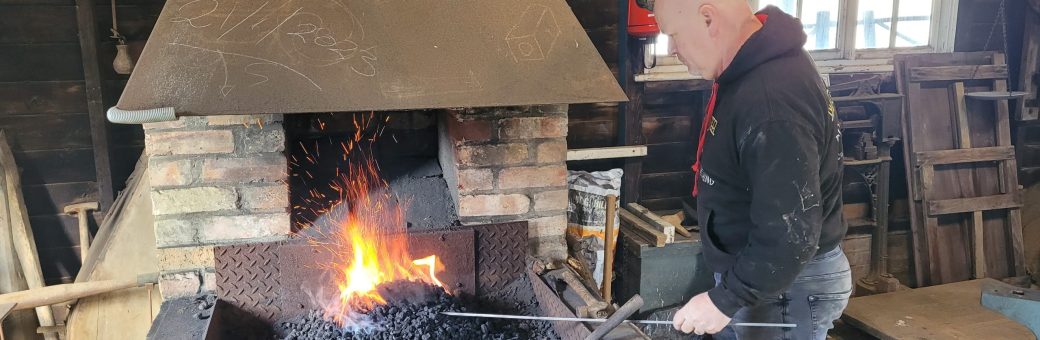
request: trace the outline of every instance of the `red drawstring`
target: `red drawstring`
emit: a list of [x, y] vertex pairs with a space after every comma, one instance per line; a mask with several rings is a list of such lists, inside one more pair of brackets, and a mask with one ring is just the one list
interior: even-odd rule
[[692, 169], [695, 174], [692, 196], [697, 196], [701, 165], [701, 158], [706, 135], [712, 122], [717, 100], [718, 90], [719, 86], [717, 82], [712, 85], [712, 91], [704, 119], [702, 123], [702, 128], [700, 132], [698, 148], [697, 147], [696, 160], [692, 168]]

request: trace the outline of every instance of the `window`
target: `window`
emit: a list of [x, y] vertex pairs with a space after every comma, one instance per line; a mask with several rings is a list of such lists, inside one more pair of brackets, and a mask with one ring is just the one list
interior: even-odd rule
[[[801, 19], [807, 38], [805, 48], [810, 51], [824, 73], [844, 72], [891, 71], [891, 57], [896, 53], [927, 52], [952, 52], [957, 0], [749, 0], [754, 8], [760, 9], [771, 5]], [[645, 73], [664, 73], [665, 75], [651, 76], [642, 75], [640, 80], [671, 79], [683, 79], [679, 71], [685, 72], [685, 67], [680, 64], [678, 59], [668, 53], [668, 37], [661, 34], [647, 54], [648, 60], [647, 65], [657, 65]], [[674, 76], [666, 75], [673, 72]]]

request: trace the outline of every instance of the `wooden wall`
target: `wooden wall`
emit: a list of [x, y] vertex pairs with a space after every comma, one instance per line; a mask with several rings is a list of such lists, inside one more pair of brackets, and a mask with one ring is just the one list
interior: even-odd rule
[[[641, 125], [642, 133], [649, 150], [639, 177], [640, 189], [640, 202], [652, 209], [680, 209], [682, 200], [690, 196], [692, 185], [692, 164], [696, 146], [696, 137], [702, 115], [704, 91], [691, 81], [646, 84]], [[568, 148], [572, 149], [613, 146], [619, 145], [620, 122], [618, 106], [614, 104], [583, 104], [570, 106], [569, 118]], [[618, 0], [568, 0], [569, 4], [603, 58], [616, 76], [618, 68]], [[603, 170], [623, 167], [623, 161], [593, 161], [589, 162], [573, 162], [568, 166], [573, 170]], [[642, 44], [636, 40], [630, 40], [630, 44]]]
[[[955, 46], [956, 51], [983, 51], [988, 42], [989, 50], [1000, 50], [1003, 44], [1001, 30], [999, 25], [994, 33], [990, 34], [999, 6], [1000, 0], [961, 0], [958, 16], [957, 35]], [[1040, 122], [1033, 121], [1027, 122], [1015, 121], [1012, 126], [1020, 170], [1020, 183], [1026, 187], [1040, 183]], [[1017, 88], [1021, 74], [1020, 68], [1025, 17], [1029, 11], [1024, 0], [1006, 0], [1008, 29], [1007, 35], [1009, 68], [1011, 73], [1011, 88]]]
[[[18, 164], [22, 170], [23, 188], [46, 279], [50, 283], [66, 281], [75, 276], [79, 266], [77, 221], [61, 213], [64, 205], [84, 201], [97, 201], [99, 197], [98, 176], [94, 161], [95, 153], [87, 106], [87, 96], [78, 33], [77, 13], [74, 0], [0, 0], [0, 129], [7, 131]], [[116, 190], [121, 189], [143, 147], [143, 135], [140, 126], [117, 126], [109, 124], [109, 138], [112, 178]], [[115, 76], [110, 64], [114, 55], [114, 45], [108, 37], [110, 24], [109, 3], [97, 3], [98, 46], [105, 108], [112, 106], [122, 90], [126, 76]], [[125, 0], [120, 3], [120, 19], [127, 24], [124, 33], [139, 43], [145, 41], [163, 1]]]

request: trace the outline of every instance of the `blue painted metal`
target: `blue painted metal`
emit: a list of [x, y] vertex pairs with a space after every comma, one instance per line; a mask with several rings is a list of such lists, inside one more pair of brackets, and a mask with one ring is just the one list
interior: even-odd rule
[[981, 304], [986, 307], [1022, 324], [1032, 331], [1037, 338], [1040, 339], [1040, 291], [1029, 289], [1020, 288], [1009, 284], [997, 281], [990, 281], [983, 284], [981, 298]]

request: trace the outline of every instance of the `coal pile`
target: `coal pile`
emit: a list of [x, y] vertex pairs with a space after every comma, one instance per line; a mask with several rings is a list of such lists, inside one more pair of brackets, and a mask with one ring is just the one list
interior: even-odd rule
[[526, 294], [522, 289], [526, 277], [501, 292], [499, 297], [508, 297], [511, 302], [498, 306], [489, 306], [479, 301], [466, 301], [446, 293], [442, 288], [418, 282], [395, 282], [379, 287], [380, 293], [388, 303], [376, 306], [356, 319], [358, 327], [343, 327], [324, 316], [322, 311], [315, 310], [276, 324], [277, 338], [288, 340], [333, 339], [349, 340], [358, 339], [525, 339], [558, 339], [548, 322], [536, 321], [500, 320], [458, 317], [443, 315], [442, 312], [486, 312], [526, 314], [537, 308], [536, 302], [532, 307], [533, 294]]

